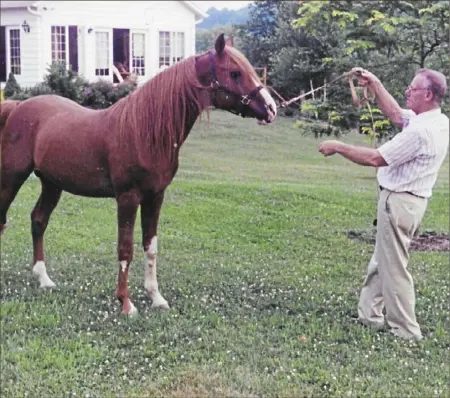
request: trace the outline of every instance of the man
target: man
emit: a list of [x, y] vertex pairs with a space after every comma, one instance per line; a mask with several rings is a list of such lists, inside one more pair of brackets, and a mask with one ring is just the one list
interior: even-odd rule
[[404, 128], [400, 133], [377, 149], [348, 145], [338, 141], [324, 141], [319, 146], [319, 150], [323, 155], [328, 156], [338, 153], [356, 164], [378, 168], [377, 177], [381, 190], [378, 205], [376, 242], [373, 255], [368, 266], [367, 275], [362, 288], [358, 308], [358, 320], [365, 325], [378, 329], [384, 327], [383, 307], [386, 311], [386, 321], [392, 334], [405, 339], [423, 339], [415, 314], [415, 298], [413, 280], [407, 268], [411, 240], [417, 232], [427, 207], [428, 198], [431, 197], [439, 169], [447, 154], [449, 142], [449, 119], [441, 111], [440, 105], [446, 93], [447, 87], [445, 76], [439, 72], [427, 69], [420, 69], [406, 90], [407, 109], [402, 109], [375, 75], [361, 68], [354, 68], [353, 71], [359, 74], [359, 85], [368, 87], [376, 96], [380, 109], [394, 123]]

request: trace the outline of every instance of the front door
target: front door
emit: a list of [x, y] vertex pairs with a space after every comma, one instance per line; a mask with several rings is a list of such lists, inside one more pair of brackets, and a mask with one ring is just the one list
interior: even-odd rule
[[79, 65], [78, 58], [78, 27], [76, 26], [69, 26], [69, 65], [71, 65], [72, 70], [76, 72], [78, 72]]

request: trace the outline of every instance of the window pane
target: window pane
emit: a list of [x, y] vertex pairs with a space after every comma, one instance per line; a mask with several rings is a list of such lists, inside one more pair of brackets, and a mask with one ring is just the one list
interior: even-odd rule
[[109, 75], [109, 32], [96, 32], [96, 75], [105, 76]]
[[21, 69], [20, 46], [20, 29], [9, 29], [10, 37], [10, 71], [15, 75], [21, 75]]
[[159, 48], [159, 67], [164, 66], [170, 66], [170, 55], [171, 45], [170, 41], [171, 37], [170, 32], [159, 32], [159, 37], [160, 41]]
[[132, 72], [140, 76], [145, 75], [145, 35], [142, 33], [132, 33]]
[[66, 61], [66, 26], [51, 26], [51, 42], [52, 58], [52, 62]]

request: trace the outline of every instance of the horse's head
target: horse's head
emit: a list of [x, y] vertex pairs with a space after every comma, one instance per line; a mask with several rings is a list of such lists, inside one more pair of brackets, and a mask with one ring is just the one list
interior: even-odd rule
[[213, 106], [247, 117], [257, 118], [261, 122], [270, 123], [275, 120], [277, 111], [276, 104], [267, 90], [262, 84], [254, 69], [244, 55], [234, 48], [225, 45], [224, 35], [222, 33], [217, 39], [215, 45], [215, 49], [196, 57], [196, 69], [199, 80], [205, 85], [209, 86], [211, 94], [211, 101]]

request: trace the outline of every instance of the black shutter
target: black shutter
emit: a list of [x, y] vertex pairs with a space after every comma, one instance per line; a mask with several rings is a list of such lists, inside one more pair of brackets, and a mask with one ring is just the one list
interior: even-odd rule
[[0, 29], [0, 82], [6, 82], [7, 80], [6, 62], [7, 58], [6, 51], [6, 30], [5, 26], [1, 26]]
[[71, 66], [73, 71], [78, 72], [78, 27], [76, 26], [69, 26], [69, 63]]

